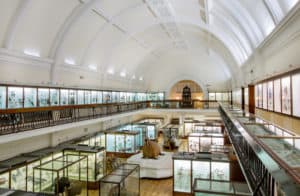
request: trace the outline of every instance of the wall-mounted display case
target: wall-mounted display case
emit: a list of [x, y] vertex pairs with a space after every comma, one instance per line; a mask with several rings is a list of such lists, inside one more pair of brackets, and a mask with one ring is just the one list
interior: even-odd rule
[[217, 195], [226, 196], [249, 196], [253, 195], [250, 190], [248, 184], [245, 182], [224, 181], [220, 180], [210, 180], [206, 179], [196, 178], [194, 182], [193, 187], [194, 196], [213, 196]]
[[106, 141], [106, 151], [108, 152], [127, 153], [138, 153], [139, 151], [139, 132], [133, 131], [105, 131]]
[[38, 88], [38, 106], [41, 107], [46, 107], [50, 105], [50, 94], [49, 89], [45, 88]]
[[[156, 124], [152, 123], [136, 123], [132, 124], [132, 129], [138, 131], [138, 130], [143, 132], [139, 132], [142, 133], [142, 137], [139, 137], [143, 140], [141, 141], [144, 141], [146, 137], [147, 138], [151, 140], [155, 140], [157, 137], [157, 135]], [[143, 143], [142, 144], [143, 146]]]
[[215, 133], [190, 133], [188, 137], [188, 151], [191, 152], [199, 152], [201, 151], [201, 147], [208, 147], [212, 145], [222, 146], [224, 145], [225, 137], [223, 134]]
[[110, 94], [113, 94], [109, 91], [103, 91], [103, 103], [111, 103], [112, 101], [112, 95]]
[[23, 106], [23, 88], [19, 87], [8, 87], [8, 108], [22, 108]]
[[192, 153], [180, 152], [173, 155], [173, 192], [182, 193], [192, 193], [192, 185], [195, 179], [198, 178], [213, 180], [230, 180], [230, 162], [227, 154], [199, 153]]
[[74, 90], [69, 90], [69, 94], [68, 98], [69, 100], [68, 101], [69, 105], [73, 105], [77, 104], [77, 97], [76, 93], [78, 93]]
[[[80, 180], [83, 179], [81, 178], [86, 179], [86, 174], [88, 173], [88, 181], [91, 182], [95, 182], [102, 178], [105, 174], [106, 170], [105, 165], [106, 157], [105, 148], [97, 147], [92, 147], [81, 145], [69, 145], [64, 149], [63, 154], [65, 156], [70, 154], [71, 155], [87, 156], [88, 160], [88, 163], [87, 168], [81, 168]], [[88, 171], [87, 173], [86, 171], [87, 169]]]
[[68, 101], [69, 97], [68, 99], [69, 94], [68, 96], [68, 90], [64, 89], [60, 89], [60, 105], [68, 105], [69, 103]]
[[91, 104], [97, 104], [98, 102], [97, 98], [98, 96], [98, 92], [96, 91], [92, 91], [91, 94]]
[[77, 104], [80, 105], [84, 104], [85, 103], [84, 98], [84, 91], [82, 90], [78, 90], [77, 93]]
[[123, 164], [120, 166], [108, 175], [101, 179], [100, 182], [100, 196], [106, 196], [110, 195], [117, 196], [139, 196], [140, 194], [140, 170], [139, 165], [129, 164]]
[[2, 86], [0, 86], [0, 109], [5, 109], [6, 107], [6, 88]]
[[[67, 179], [70, 183], [70, 187], [66, 190], [73, 195], [88, 195], [88, 189], [87, 185], [88, 180], [87, 175], [88, 177], [88, 170], [84, 169], [88, 167], [88, 160], [87, 156], [83, 156], [75, 155], [67, 154], [69, 155], [59, 157], [33, 168], [33, 181], [35, 185], [33, 192], [36, 192], [50, 194], [55, 194], [57, 195], [62, 194], [65, 190], [64, 183]], [[84, 176], [82, 176], [84, 170], [86, 173]], [[77, 193], [71, 193], [75, 191]]]
[[35, 88], [24, 88], [24, 107], [27, 108], [37, 107], [37, 89]]

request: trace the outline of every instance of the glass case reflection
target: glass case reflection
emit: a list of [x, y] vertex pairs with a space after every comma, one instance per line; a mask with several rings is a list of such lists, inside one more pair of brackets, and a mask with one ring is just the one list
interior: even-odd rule
[[6, 87], [4, 87], [0, 86], [0, 109], [5, 109], [6, 107]]
[[49, 106], [50, 102], [49, 98], [50, 94], [49, 93], [49, 89], [45, 88], [39, 88], [38, 91], [38, 104], [40, 107], [44, 107]]
[[23, 106], [23, 88], [19, 87], [8, 87], [8, 108], [22, 108]]

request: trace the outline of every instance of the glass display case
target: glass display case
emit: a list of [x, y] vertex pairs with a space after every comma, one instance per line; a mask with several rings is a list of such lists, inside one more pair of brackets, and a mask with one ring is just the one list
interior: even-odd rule
[[120, 92], [114, 92], [116, 91], [112, 92], [112, 103], [122, 102], [120, 100]]
[[2, 86], [0, 86], [0, 109], [5, 109], [6, 107], [6, 87]]
[[[58, 195], [64, 192], [66, 187], [70, 195], [88, 195], [88, 189], [87, 185], [88, 180], [87, 175], [88, 177], [88, 170], [84, 169], [88, 164], [88, 160], [87, 156], [82, 156], [67, 154], [69, 155], [59, 157], [47, 162], [40, 165], [41, 166], [34, 167], [33, 176], [34, 174], [33, 181], [35, 185], [33, 192], [36, 192], [50, 194], [54, 194]], [[84, 176], [82, 171], [87, 172]]]
[[49, 97], [50, 99], [49, 95], [50, 97], [49, 89], [45, 88], [38, 88], [38, 106], [41, 107], [46, 107], [50, 105], [50, 100]]
[[227, 154], [223, 154], [219, 153], [218, 154], [210, 153], [196, 153], [178, 152], [173, 155], [173, 192], [182, 193], [192, 193], [192, 186], [194, 179], [199, 178], [207, 179], [212, 180], [225, 180], [230, 181], [230, 162]]
[[112, 101], [112, 96], [110, 91], [103, 91], [103, 103], [111, 103]]
[[102, 91], [98, 91], [97, 96], [97, 103], [99, 104], [103, 103]]
[[105, 141], [105, 134], [102, 132], [98, 133], [95, 135], [85, 137], [87, 138], [83, 138], [78, 142], [76, 143], [78, 144], [85, 145], [93, 147], [93, 146], [98, 147], [104, 147], [106, 146]]
[[105, 131], [106, 139], [106, 151], [108, 152], [112, 152], [131, 153], [135, 153], [139, 152], [139, 132], [135, 131]]
[[187, 118], [184, 122], [183, 129], [183, 134], [180, 136], [184, 137], [189, 135], [189, 133], [191, 133], [193, 131], [195, 122], [194, 121], [193, 119], [189, 119], [188, 121]]
[[170, 146], [170, 142], [175, 142], [175, 147], [178, 147], [179, 145], [178, 140], [180, 125], [170, 124], [166, 125], [166, 126], [162, 128], [163, 134], [164, 142], [163, 146], [165, 147], [169, 147]]
[[96, 104], [97, 103], [97, 99], [98, 93], [97, 91], [92, 91], [91, 94], [91, 102], [92, 104]]
[[8, 87], [8, 108], [22, 108], [23, 106], [23, 88], [21, 87]]
[[8, 189], [9, 187], [9, 168], [5, 167], [0, 167], [0, 188], [4, 188]]
[[131, 125], [132, 129], [132, 130], [141, 132], [140, 133], [140, 137], [142, 141], [140, 143], [142, 147], [143, 145], [143, 141], [147, 138], [151, 140], [155, 140], [157, 137], [156, 124], [152, 123], [148, 123], [146, 122], [144, 123], [135, 123]]
[[224, 144], [225, 138], [223, 134], [215, 133], [190, 133], [188, 137], [188, 151], [191, 152], [199, 152], [201, 151], [201, 147], [208, 147], [212, 145], [223, 146]]
[[[91, 182], [95, 182], [102, 178], [105, 174], [106, 169], [105, 166], [106, 157], [105, 156], [105, 148], [101, 147], [93, 147], [81, 145], [72, 145], [68, 146], [64, 149], [63, 154], [64, 156], [68, 155], [72, 155], [87, 156], [88, 158], [88, 163], [87, 168], [81, 168], [80, 181], [82, 179], [81, 178], [86, 179], [86, 174], [88, 174], [88, 181]], [[85, 171], [88, 170], [88, 172]]]
[[281, 85], [281, 81], [282, 80], [278, 79], [274, 81], [274, 111], [279, 112], [281, 112], [281, 87], [280, 89]]
[[24, 88], [24, 106], [25, 108], [29, 108], [36, 107], [37, 105], [37, 89], [35, 88]]
[[137, 93], [137, 101], [146, 101], [146, 93]]
[[125, 92], [120, 92], [120, 102], [124, 103], [127, 102], [127, 98], [126, 100], [127, 96], [126, 98], [127, 93]]
[[69, 97], [68, 103], [69, 105], [73, 105], [77, 104], [77, 91], [75, 90], [69, 90], [69, 95], [68, 99]]
[[100, 182], [100, 196], [106, 196], [110, 195], [119, 196], [139, 196], [140, 194], [140, 170], [139, 165], [129, 164], [123, 164], [120, 166], [108, 175], [101, 179]]
[[51, 106], [55, 106], [59, 105], [59, 90], [57, 89], [50, 89], [50, 104]]
[[218, 180], [209, 180], [200, 178], [196, 178], [194, 182], [193, 188], [194, 196], [212, 196], [216, 195], [227, 196], [249, 196], [253, 195], [250, 190], [247, 183], [245, 182], [224, 181]]
[[192, 132], [195, 133], [206, 133], [204, 132], [213, 133], [222, 133], [223, 131], [223, 126], [221, 124], [217, 125], [209, 125], [205, 124], [207, 123], [203, 124], [198, 123], [194, 125]]
[[68, 99], [69, 101], [68, 96], [68, 90], [66, 89], [60, 89], [60, 105], [68, 105], [69, 104]]
[[84, 100], [85, 102], [83, 103], [87, 104], [91, 104], [91, 91], [85, 90], [84, 93]]
[[82, 105], [85, 103], [84, 100], [84, 91], [82, 90], [78, 90], [77, 93], [77, 104]]

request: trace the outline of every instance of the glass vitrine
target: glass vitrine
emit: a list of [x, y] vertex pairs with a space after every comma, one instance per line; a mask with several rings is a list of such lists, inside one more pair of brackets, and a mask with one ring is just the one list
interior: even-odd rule
[[170, 142], [174, 142], [175, 140], [175, 145], [178, 146], [177, 141], [177, 137], [178, 139], [180, 125], [177, 125], [170, 124], [166, 125], [166, 126], [162, 128], [164, 141], [164, 147], [168, 147], [170, 146]]
[[112, 103], [122, 102], [120, 100], [120, 92], [112, 92]]
[[86, 145], [93, 147], [93, 146], [98, 147], [103, 147], [107, 146], [105, 144], [105, 134], [101, 132], [102, 133], [97, 133], [96, 135], [88, 136], [88, 137], [81, 140], [82, 141], [77, 142], [77, 144]]
[[69, 90], [69, 100], [68, 101], [69, 105], [73, 105], [77, 104], [77, 91], [75, 90]]
[[174, 192], [185, 192], [190, 193], [191, 191], [191, 161], [189, 160], [174, 160], [173, 166], [174, 172]]
[[23, 106], [23, 88], [21, 87], [8, 87], [8, 108], [22, 108]]
[[2, 86], [0, 86], [0, 109], [5, 109], [6, 107], [6, 87]]
[[188, 136], [190, 132], [191, 133], [194, 129], [194, 120], [186, 120], [184, 121], [183, 130], [183, 134], [180, 135], [182, 136]]
[[245, 182], [224, 181], [218, 180], [209, 180], [200, 178], [196, 178], [194, 182], [193, 188], [194, 196], [212, 196], [216, 195], [227, 196], [249, 196], [253, 195], [250, 190], [247, 183]]
[[127, 102], [126, 97], [126, 92], [120, 92], [120, 102], [123, 102], [121, 103]]
[[82, 90], [78, 90], [77, 93], [77, 104], [81, 105], [85, 103], [84, 100], [84, 91]]
[[92, 91], [91, 96], [91, 102], [92, 104], [96, 104], [97, 102], [97, 98], [98, 92], [96, 91]]
[[103, 103], [102, 92], [103, 91], [98, 91], [97, 96], [97, 103], [100, 103], [98, 104]]
[[139, 152], [139, 144], [138, 139], [139, 133], [135, 131], [107, 131], [105, 132], [106, 136], [106, 150], [109, 152], [114, 152], [131, 153], [135, 153]]
[[224, 136], [223, 134], [215, 133], [190, 133], [188, 137], [188, 151], [191, 152], [199, 152], [201, 151], [201, 147], [208, 147], [212, 145], [216, 145], [220, 146], [224, 145]]
[[103, 103], [111, 103], [112, 101], [112, 96], [110, 91], [103, 91]]
[[85, 90], [84, 93], [84, 100], [85, 102], [83, 103], [87, 104], [91, 104], [91, 91], [87, 90]]
[[49, 106], [50, 102], [50, 98], [49, 100], [50, 96], [49, 89], [45, 88], [38, 88], [38, 106], [40, 107], [44, 107]]
[[146, 101], [146, 93], [137, 93], [137, 101]]
[[129, 164], [123, 164], [120, 166], [108, 175], [101, 179], [100, 182], [100, 196], [107, 196], [109, 195], [120, 196], [124, 195], [129, 196], [136, 196], [140, 195], [140, 170], [139, 165]]
[[37, 89], [35, 88], [24, 88], [24, 107], [27, 108], [32, 108], [37, 106], [36, 102], [37, 100]]
[[230, 180], [230, 162], [227, 154], [223, 154], [219, 153], [218, 154], [208, 153], [207, 152], [203, 153], [196, 153], [178, 152], [173, 155], [173, 191], [180, 193], [192, 193], [192, 186], [195, 178], [200, 178], [212, 180]]
[[[71, 195], [88, 195], [88, 189], [87, 185], [88, 180], [87, 175], [88, 177], [88, 170], [82, 168], [86, 168], [88, 164], [88, 160], [87, 156], [83, 156], [75, 155], [67, 154], [69, 155], [59, 157], [40, 165], [41, 166], [34, 167], [34, 175], [33, 182], [38, 186], [34, 186], [34, 192], [53, 194], [60, 195], [58, 194], [64, 193], [66, 187], [68, 187], [67, 190]], [[87, 172], [85, 176], [81, 176], [83, 171]], [[66, 185], [69, 184], [69, 186]]]
[[55, 106], [59, 105], [59, 90], [57, 89], [50, 89], [50, 104], [51, 106]]
[[[86, 168], [81, 168], [81, 171], [80, 178], [86, 179], [86, 175], [88, 174], [88, 181], [91, 182], [95, 182], [102, 178], [104, 176], [105, 172], [105, 148], [98, 148], [86, 146], [78, 145], [72, 145], [67, 147], [66, 147], [64, 151], [63, 152], [64, 156], [68, 155], [72, 155], [87, 156], [88, 160], [88, 164]], [[85, 171], [88, 170], [88, 172]]]
[[68, 93], [69, 90], [65, 89], [60, 89], [60, 105], [68, 105], [69, 104], [68, 99], [69, 101], [68, 96], [69, 96]]
[[4, 188], [8, 189], [9, 187], [9, 168], [1, 167], [0, 168], [0, 188]]

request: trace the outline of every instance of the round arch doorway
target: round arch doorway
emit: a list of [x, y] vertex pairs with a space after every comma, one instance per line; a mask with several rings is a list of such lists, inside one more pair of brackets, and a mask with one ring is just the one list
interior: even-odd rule
[[191, 80], [182, 80], [178, 82], [171, 87], [168, 99], [171, 99], [182, 100], [182, 93], [184, 88], [187, 87], [190, 89], [191, 93], [191, 99], [194, 100], [203, 100], [204, 94], [202, 89], [199, 84]]

